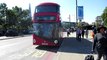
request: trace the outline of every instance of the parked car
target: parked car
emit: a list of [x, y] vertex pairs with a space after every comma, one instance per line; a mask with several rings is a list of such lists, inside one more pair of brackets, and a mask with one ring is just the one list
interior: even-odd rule
[[8, 29], [5, 34], [5, 36], [18, 36], [18, 34], [17, 30], [12, 29]]
[[3, 34], [0, 30], [0, 36], [3, 36]]
[[24, 34], [28, 34], [30, 32], [27, 30], [23, 30], [22, 33]]
[[4, 36], [4, 35], [6, 31], [7, 30], [1, 29], [0, 32], [0, 36]]

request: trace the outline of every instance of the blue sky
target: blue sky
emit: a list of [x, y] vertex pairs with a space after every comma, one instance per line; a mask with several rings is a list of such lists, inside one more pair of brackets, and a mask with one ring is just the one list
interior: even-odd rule
[[[61, 7], [61, 9], [60, 9], [62, 21], [69, 21], [68, 16], [69, 18], [69, 13], [71, 17], [71, 22], [75, 22], [76, 21], [75, 17], [76, 19], [76, 9], [75, 5], [76, 7], [75, 0], [20, 0], [22, 1], [16, 0], [0, 0], [0, 3], [6, 3], [9, 8], [16, 6], [22, 7], [24, 9], [28, 9], [29, 7], [29, 2], [31, 4], [31, 8], [32, 16], [34, 11], [35, 6], [36, 6], [41, 3], [44, 2], [53, 2], [58, 3]], [[83, 21], [90, 23], [94, 22], [97, 15], [98, 16], [102, 14], [104, 9], [105, 9], [106, 6], [107, 8], [107, 0], [78, 0], [78, 6], [84, 6], [84, 17]]]

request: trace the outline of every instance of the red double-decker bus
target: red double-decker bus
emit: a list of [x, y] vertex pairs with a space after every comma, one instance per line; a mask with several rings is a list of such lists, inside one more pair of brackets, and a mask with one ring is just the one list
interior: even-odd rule
[[35, 12], [33, 18], [33, 26], [34, 30], [33, 37], [33, 45], [40, 45], [55, 46], [59, 46], [61, 44], [62, 40], [62, 30], [60, 16], [60, 6], [58, 4], [54, 3], [46, 2], [48, 3], [42, 3], [37, 6], [36, 5]]

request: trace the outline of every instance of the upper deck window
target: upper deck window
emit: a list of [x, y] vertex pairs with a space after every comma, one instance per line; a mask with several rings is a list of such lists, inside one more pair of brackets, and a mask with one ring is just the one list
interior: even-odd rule
[[59, 6], [50, 6], [46, 5], [48, 6], [37, 6], [35, 11], [36, 13], [41, 12], [59, 12]]

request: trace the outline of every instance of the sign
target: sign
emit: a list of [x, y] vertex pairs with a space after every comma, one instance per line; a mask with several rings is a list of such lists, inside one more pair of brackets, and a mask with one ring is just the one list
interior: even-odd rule
[[77, 12], [78, 14], [77, 15], [77, 19], [82, 20], [83, 18], [83, 6], [78, 6], [77, 10], [78, 8]]

